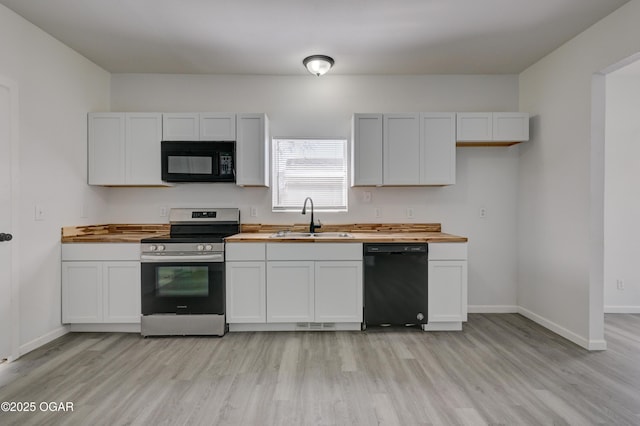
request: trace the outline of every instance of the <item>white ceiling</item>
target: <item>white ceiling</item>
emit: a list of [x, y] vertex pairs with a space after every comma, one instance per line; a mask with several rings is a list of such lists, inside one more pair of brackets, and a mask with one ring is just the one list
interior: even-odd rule
[[305, 73], [301, 63], [304, 57], [313, 54], [327, 54], [336, 60], [333, 74], [505, 74], [518, 73], [630, 0], [279, 0], [0, 0], [5, 5], [105, 69], [114, 73], [164, 73], [296, 75]]

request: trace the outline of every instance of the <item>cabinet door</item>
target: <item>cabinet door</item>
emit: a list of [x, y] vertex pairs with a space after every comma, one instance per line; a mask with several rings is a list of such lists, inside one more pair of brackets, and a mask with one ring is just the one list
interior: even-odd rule
[[321, 261], [315, 263], [315, 322], [362, 322], [363, 308], [362, 261]]
[[266, 271], [265, 262], [226, 262], [226, 315], [228, 323], [266, 323]]
[[529, 138], [529, 113], [507, 112], [495, 112], [493, 115], [493, 141], [527, 141]]
[[200, 140], [200, 130], [199, 113], [165, 113], [163, 116], [163, 124], [162, 129], [163, 135], [162, 140], [169, 141], [196, 141]]
[[456, 168], [456, 118], [455, 113], [423, 113], [421, 116], [421, 156], [420, 183], [426, 185], [444, 185], [455, 184]]
[[88, 118], [88, 185], [125, 185], [125, 115], [121, 113], [89, 113]]
[[106, 323], [139, 323], [141, 314], [141, 283], [140, 262], [105, 262], [103, 265], [103, 291], [102, 295], [104, 316], [102, 320]]
[[457, 141], [462, 142], [476, 142], [493, 141], [493, 115], [490, 113], [457, 113]]
[[268, 119], [265, 114], [252, 114], [244, 113], [237, 115], [236, 169], [236, 184], [240, 186], [260, 186], [269, 187], [268, 131]]
[[429, 261], [428, 280], [428, 323], [447, 322], [461, 322], [467, 320], [467, 261], [446, 261]]
[[383, 184], [388, 185], [416, 185], [420, 183], [420, 121], [419, 114], [383, 114]]
[[97, 323], [102, 322], [103, 317], [102, 294], [102, 262], [62, 262], [62, 322], [66, 324], [69, 323]]
[[286, 322], [314, 322], [314, 261], [279, 261], [267, 263], [267, 322], [271, 323]]
[[352, 165], [352, 186], [361, 186], [383, 185], [383, 118], [382, 114], [354, 114], [352, 121], [352, 145], [351, 143], [352, 155], [351, 159]]
[[207, 141], [236, 141], [236, 114], [230, 113], [201, 113], [199, 121], [200, 131], [199, 130], [200, 140]]
[[162, 129], [162, 115], [158, 113], [126, 113], [126, 183], [130, 185], [162, 185], [166, 184], [161, 179], [161, 151]]

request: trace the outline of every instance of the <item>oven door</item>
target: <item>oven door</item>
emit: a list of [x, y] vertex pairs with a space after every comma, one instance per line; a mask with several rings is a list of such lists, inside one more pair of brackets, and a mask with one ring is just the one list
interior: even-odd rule
[[193, 262], [176, 260], [157, 262], [141, 262], [141, 293], [142, 315], [163, 314], [225, 314], [225, 287], [224, 262]]

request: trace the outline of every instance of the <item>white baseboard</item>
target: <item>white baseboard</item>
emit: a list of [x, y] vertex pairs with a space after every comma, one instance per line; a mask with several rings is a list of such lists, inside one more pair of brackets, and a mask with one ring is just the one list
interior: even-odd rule
[[24, 344], [19, 347], [19, 357], [24, 355], [54, 340], [68, 333], [69, 331], [66, 327], [62, 326], [49, 332], [44, 335]]
[[518, 313], [548, 329], [574, 343], [588, 350], [606, 350], [606, 341], [602, 340], [590, 340], [571, 331], [537, 314], [522, 307], [518, 307]]
[[105, 324], [71, 324], [67, 326], [70, 332], [113, 332], [136, 333], [140, 333], [141, 329], [140, 323], [107, 323]]
[[518, 313], [518, 306], [512, 305], [468, 305], [468, 313]]
[[640, 306], [613, 306], [609, 305], [604, 307], [604, 313], [611, 313], [632, 314], [640, 314]]

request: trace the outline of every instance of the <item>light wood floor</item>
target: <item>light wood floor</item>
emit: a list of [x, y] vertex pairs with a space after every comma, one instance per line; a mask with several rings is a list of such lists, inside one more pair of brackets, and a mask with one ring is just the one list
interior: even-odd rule
[[73, 401], [74, 412], [0, 413], [0, 425], [53, 424], [92, 425], [142, 424], [155, 425], [374, 425], [379, 424], [424, 425], [490, 424], [495, 425], [640, 425], [640, 315], [606, 315], [607, 352], [589, 352], [565, 340], [517, 314], [473, 314], [462, 332], [422, 332], [415, 330], [368, 330], [364, 332], [317, 332], [233, 333], [220, 338], [143, 338], [133, 334], [68, 334], [12, 363], [0, 365], [0, 401], [28, 402]]

